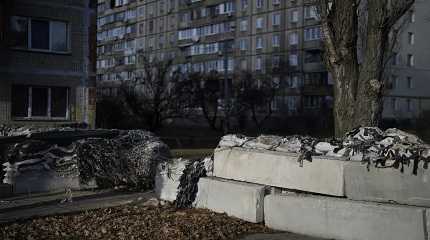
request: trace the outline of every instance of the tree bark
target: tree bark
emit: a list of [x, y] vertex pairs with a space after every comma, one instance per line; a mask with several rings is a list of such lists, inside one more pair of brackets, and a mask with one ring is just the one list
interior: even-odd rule
[[334, 107], [335, 135], [339, 137], [344, 135], [347, 131], [360, 126], [378, 126], [382, 117], [385, 64], [389, 55], [390, 39], [389, 34], [395, 24], [413, 5], [414, 0], [360, 0], [346, 0], [338, 1], [320, 0], [322, 24], [322, 30], [324, 34], [324, 40], [326, 51], [326, 64], [334, 79]]

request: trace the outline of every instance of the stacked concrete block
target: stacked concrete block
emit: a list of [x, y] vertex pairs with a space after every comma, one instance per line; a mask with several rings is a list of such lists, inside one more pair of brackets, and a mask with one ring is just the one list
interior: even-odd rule
[[314, 157], [312, 162], [304, 161], [302, 167], [297, 161], [299, 155], [271, 151], [255, 150], [236, 148], [228, 148], [215, 151], [214, 170], [214, 175], [217, 177], [234, 180], [260, 184], [264, 185], [297, 190], [335, 196], [344, 196], [344, 165], [348, 162], [341, 160], [326, 159], [322, 157]]
[[265, 223], [270, 228], [326, 238], [349, 240], [392, 240], [396, 239], [401, 240], [427, 240], [427, 231], [426, 210], [422, 208], [406, 206], [354, 201], [338, 198], [307, 195], [293, 195], [269, 195], [265, 197]]
[[370, 168], [369, 170], [361, 164], [354, 162], [350, 162], [345, 167], [345, 189], [346, 195], [349, 199], [382, 202], [394, 202], [403, 204], [430, 207], [430, 171], [422, 168], [421, 165], [418, 169], [417, 175], [412, 175], [412, 166], [404, 166], [404, 173], [400, 172], [400, 170], [391, 168]]
[[198, 185], [198, 189], [199, 189], [195, 203], [196, 207], [209, 209], [216, 212], [223, 213], [251, 222], [256, 223], [262, 222], [264, 219], [264, 203], [265, 187], [260, 185], [227, 180], [218, 178], [200, 178]]

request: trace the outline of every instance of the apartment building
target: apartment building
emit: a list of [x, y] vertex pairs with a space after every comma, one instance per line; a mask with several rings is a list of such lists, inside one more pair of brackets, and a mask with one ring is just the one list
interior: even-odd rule
[[[137, 55], [142, 54], [148, 59], [166, 60], [173, 59], [176, 65], [184, 72], [207, 72], [216, 71], [221, 73], [228, 72], [229, 79], [233, 79], [233, 75], [243, 71], [253, 71], [258, 78], [265, 79], [269, 76], [278, 88], [278, 95], [272, 106], [280, 112], [294, 114], [312, 112], [329, 104], [332, 93], [330, 82], [321, 57], [322, 51], [321, 32], [315, 6], [309, 0], [162, 0], [98, 0], [98, 76], [99, 90], [104, 94], [114, 94], [118, 80], [133, 78], [140, 68]], [[227, 69], [223, 65], [227, 61]]]
[[424, 111], [430, 111], [430, 45], [427, 40], [430, 36], [430, 2], [425, 0], [416, 0], [415, 6], [406, 14], [401, 22], [403, 27], [398, 39], [398, 45], [395, 50], [395, 55], [389, 64], [387, 73], [388, 83], [388, 87], [385, 98], [383, 115], [385, 118], [398, 120], [407, 119], [414, 119], [420, 116]]
[[95, 4], [88, 0], [8, 0], [0, 2], [0, 105], [0, 123], [30, 125], [58, 125], [84, 122], [93, 127], [95, 118], [95, 65], [96, 55], [91, 53], [95, 48], [95, 21], [96, 17]]

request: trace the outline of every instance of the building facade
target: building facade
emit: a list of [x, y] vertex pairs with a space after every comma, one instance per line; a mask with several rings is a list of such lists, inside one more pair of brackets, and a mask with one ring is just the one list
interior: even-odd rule
[[[257, 78], [272, 80], [278, 88], [277, 95], [272, 105], [281, 115], [330, 114], [333, 91], [332, 82], [323, 62], [323, 48], [320, 22], [314, 0], [111, 0], [98, 0], [98, 66], [97, 77], [101, 93], [110, 94], [115, 92], [114, 86], [121, 80], [133, 78], [135, 73], [139, 72], [139, 55], [143, 54], [146, 58], [160, 60], [171, 59], [185, 72], [207, 72], [216, 71], [222, 73], [227, 70], [230, 79], [240, 71], [252, 71]], [[429, 3], [423, 0], [418, 0], [411, 14], [414, 20], [401, 35], [399, 55], [404, 63], [389, 67], [389, 77], [397, 79], [386, 92], [384, 117], [388, 118], [399, 117], [417, 117], [428, 105], [427, 100], [430, 93], [427, 89], [429, 77], [429, 45], [425, 43], [425, 37], [429, 35], [428, 21]], [[409, 67], [406, 61], [412, 61]], [[410, 43], [412, 37], [414, 44]]]
[[0, 3], [1, 18], [0, 45], [1, 50], [0, 67], [0, 123], [31, 125], [58, 125], [76, 123], [86, 123], [93, 127], [95, 118], [95, 65], [96, 55], [90, 53], [95, 51], [95, 36], [96, 30], [95, 23], [96, 15], [95, 4], [88, 0], [43, 0], [39, 1], [25, 0], [8, 1]]
[[416, 119], [425, 111], [430, 111], [430, 45], [427, 38], [430, 37], [430, 2], [425, 0], [416, 0], [415, 6], [406, 14], [401, 22], [402, 28], [398, 38], [398, 45], [395, 49], [395, 55], [389, 64], [387, 76], [388, 80], [387, 89], [384, 105], [384, 117], [390, 119], [398, 120], [407, 119]]
[[265, 79], [269, 76], [278, 88], [278, 93], [273, 105], [274, 109], [292, 114], [310, 112], [320, 108], [333, 95], [322, 59], [322, 48], [320, 24], [313, 1], [299, 0], [287, 1], [273, 0], [166, 0], [120, 0], [110, 1], [98, 0], [98, 76], [99, 90], [105, 94], [115, 93], [115, 84], [120, 80], [133, 78], [135, 73], [139, 71], [138, 55], [143, 54], [148, 59], [166, 60], [171, 59], [185, 72], [206, 72], [216, 71], [221, 73], [225, 72], [224, 61], [227, 54], [227, 70], [230, 77], [242, 71], [253, 71], [258, 78]]

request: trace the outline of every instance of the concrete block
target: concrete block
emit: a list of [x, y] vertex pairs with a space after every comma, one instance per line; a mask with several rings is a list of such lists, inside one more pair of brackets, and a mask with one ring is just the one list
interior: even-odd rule
[[265, 199], [265, 223], [269, 228], [325, 238], [349, 240], [421, 240], [426, 239], [427, 235], [425, 216], [425, 209], [416, 207], [361, 202], [338, 198], [304, 195], [290, 195], [268, 195]]
[[265, 187], [260, 185], [240, 182], [232, 181], [216, 178], [200, 178], [198, 185], [198, 193], [196, 198], [195, 205], [198, 208], [205, 208], [216, 212], [223, 213], [251, 222], [256, 223], [262, 222], [264, 219], [264, 203]]
[[177, 195], [179, 183], [180, 178], [188, 162], [187, 160], [179, 159], [175, 159], [171, 162], [161, 163], [157, 168], [155, 179], [155, 190], [157, 197], [163, 200], [170, 201], [175, 201]]
[[214, 176], [229, 179], [283, 188], [291, 189], [336, 196], [344, 196], [344, 164], [347, 162], [342, 159], [338, 159], [318, 157], [314, 157], [312, 162], [304, 161], [302, 168], [297, 161], [299, 155], [271, 151], [253, 150], [238, 148], [224, 149], [215, 151], [214, 168]]
[[423, 169], [420, 167], [416, 176], [412, 174], [412, 164], [410, 167], [406, 166], [404, 173], [401, 173], [399, 169], [385, 168], [384, 169], [371, 167], [369, 170], [364, 166], [356, 162], [350, 162], [345, 167], [345, 188], [346, 196], [350, 199], [383, 202], [395, 202], [410, 205], [423, 206], [430, 207], [430, 171]]

